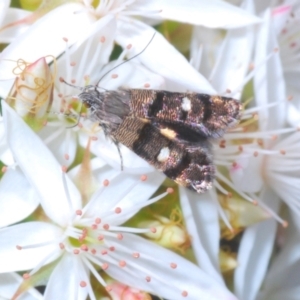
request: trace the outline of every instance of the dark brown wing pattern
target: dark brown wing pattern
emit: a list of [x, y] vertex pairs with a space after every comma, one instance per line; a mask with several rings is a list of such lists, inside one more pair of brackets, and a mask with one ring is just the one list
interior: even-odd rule
[[129, 90], [131, 94], [131, 112], [137, 117], [149, 119], [154, 125], [158, 124], [176, 131], [181, 139], [196, 141], [199, 135], [205, 137], [221, 137], [227, 128], [235, 124], [240, 117], [241, 107], [240, 103], [235, 99], [218, 96], [213, 96], [205, 94], [191, 93], [175, 93], [166, 91], [146, 90], [141, 90], [133, 89]]
[[131, 89], [127, 90], [107, 91], [102, 93], [90, 86], [83, 90], [79, 97], [90, 108], [90, 118], [98, 122], [107, 136], [111, 137], [114, 142], [123, 144], [132, 150], [138, 155], [153, 165], [179, 184], [200, 193], [204, 192], [211, 187], [214, 176], [214, 169], [210, 147], [209, 138], [221, 137], [226, 129], [235, 124], [240, 117], [241, 106], [238, 101], [230, 98], [193, 93], [176, 93], [164, 91]]
[[214, 169], [211, 158], [210, 152], [205, 139], [204, 140], [205, 147], [201, 146], [201, 141], [196, 145], [183, 145], [178, 140], [169, 138], [162, 134], [160, 130], [152, 125], [151, 122], [137, 118], [127, 117], [118, 129], [113, 133], [113, 137], [118, 141], [132, 150], [138, 155], [153, 165], [158, 169], [162, 171], [170, 178], [179, 184], [195, 191], [202, 193], [211, 187], [211, 183], [214, 175]]

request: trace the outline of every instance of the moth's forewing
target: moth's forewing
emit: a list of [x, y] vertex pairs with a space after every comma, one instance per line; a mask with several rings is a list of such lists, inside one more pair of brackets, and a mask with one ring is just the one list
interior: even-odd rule
[[148, 120], [130, 117], [126, 117], [123, 121], [121, 125], [113, 134], [114, 139], [131, 149], [138, 155], [153, 165], [159, 170], [163, 171], [167, 176], [179, 184], [196, 191], [200, 193], [204, 192], [211, 187], [211, 183], [214, 176], [214, 169], [211, 158], [210, 150], [208, 146], [207, 139], [203, 138], [198, 144], [192, 144], [181, 143], [180, 140], [169, 137], [154, 126]]
[[182, 139], [189, 138], [193, 141], [198, 138], [191, 133], [194, 132], [203, 137], [220, 137], [228, 127], [232, 126], [240, 118], [241, 104], [236, 100], [231, 98], [194, 93], [176, 93], [164, 91], [148, 90], [130, 89], [131, 97], [131, 111], [138, 117], [150, 119], [155, 124], [163, 125], [177, 132]]

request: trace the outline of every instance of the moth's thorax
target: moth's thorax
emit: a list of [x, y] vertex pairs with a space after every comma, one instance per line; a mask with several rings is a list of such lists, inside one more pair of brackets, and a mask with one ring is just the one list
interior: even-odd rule
[[92, 120], [98, 122], [100, 126], [106, 126], [106, 133], [110, 134], [115, 131], [125, 118], [130, 112], [129, 101], [130, 103], [130, 94], [128, 90], [107, 91], [101, 92], [94, 87], [93, 89], [91, 88], [85, 90], [78, 96], [87, 107], [88, 107], [89, 111], [88, 117]]

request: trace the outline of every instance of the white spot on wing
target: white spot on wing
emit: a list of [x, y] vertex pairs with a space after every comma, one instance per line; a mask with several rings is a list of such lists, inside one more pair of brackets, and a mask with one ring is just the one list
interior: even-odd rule
[[159, 160], [157, 161], [164, 162], [168, 159], [170, 155], [170, 151], [168, 147], [165, 147], [161, 149], [159, 154], [157, 158]]
[[185, 97], [182, 99], [182, 103], [181, 106], [184, 111], [190, 111], [191, 109], [191, 100], [189, 98]]

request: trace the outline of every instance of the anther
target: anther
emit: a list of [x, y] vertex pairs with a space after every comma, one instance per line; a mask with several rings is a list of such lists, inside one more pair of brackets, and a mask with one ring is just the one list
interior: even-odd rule
[[177, 268], [177, 264], [175, 263], [170, 263], [170, 267], [173, 269], [176, 269]]
[[116, 207], [115, 209], [115, 213], [118, 214], [122, 212], [122, 209], [120, 207]]
[[147, 179], [147, 175], [141, 175], [140, 180], [142, 181], [146, 181]]
[[119, 266], [121, 267], [125, 267], [126, 266], [126, 262], [124, 260], [120, 260], [122, 261], [119, 261]]
[[85, 286], [86, 288], [87, 284], [85, 281], [81, 281], [80, 283], [80, 287], [84, 288]]
[[174, 189], [170, 187], [169, 188], [168, 187], [166, 191], [169, 195], [170, 194], [174, 193]]
[[77, 215], [81, 216], [82, 214], [82, 210], [77, 210], [75, 211], [76, 215]]
[[187, 291], [183, 291], [182, 294], [183, 297], [187, 297], [188, 295]]

